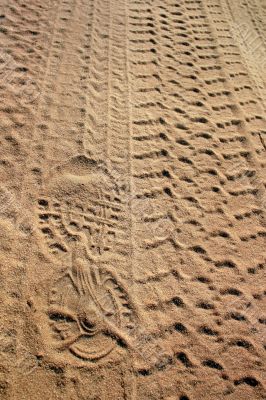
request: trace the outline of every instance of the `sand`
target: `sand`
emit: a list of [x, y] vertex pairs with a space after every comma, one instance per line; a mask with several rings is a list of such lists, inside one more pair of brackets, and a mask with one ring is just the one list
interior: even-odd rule
[[0, 174], [1, 178], [0, 197], [0, 398], [4, 400], [129, 400], [247, 400], [266, 399], [265, 362], [266, 339], [265, 240], [266, 63], [266, 0], [131, 0], [1, 0], [0, 5]]

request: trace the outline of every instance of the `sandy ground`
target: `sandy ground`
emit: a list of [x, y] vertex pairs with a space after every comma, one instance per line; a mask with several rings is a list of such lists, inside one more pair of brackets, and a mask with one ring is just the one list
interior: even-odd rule
[[265, 236], [266, 67], [266, 0], [7, 0], [0, 0], [0, 174], [1, 178], [0, 197], [0, 398], [4, 400], [130, 400], [247, 400], [266, 399], [265, 362], [266, 339]]

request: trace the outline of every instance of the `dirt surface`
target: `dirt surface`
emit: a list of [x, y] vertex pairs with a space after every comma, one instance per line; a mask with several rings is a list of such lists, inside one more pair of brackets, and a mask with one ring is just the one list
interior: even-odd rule
[[266, 338], [265, 241], [266, 61], [266, 0], [23, 0], [0, 0], [0, 174], [1, 178], [0, 197], [0, 398], [4, 400], [160, 400], [247, 400], [266, 399], [265, 362]]

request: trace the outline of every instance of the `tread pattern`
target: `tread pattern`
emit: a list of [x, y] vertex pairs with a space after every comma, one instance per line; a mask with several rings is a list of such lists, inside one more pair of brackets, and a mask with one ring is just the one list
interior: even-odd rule
[[[1, 275], [0, 310], [4, 322], [0, 334], [0, 394], [3, 399], [21, 399], [21, 386], [27, 399], [34, 399], [37, 386], [42, 398], [142, 400], [150, 399], [189, 400], [222, 399], [265, 399], [264, 365], [265, 351], [265, 290], [262, 285], [265, 278], [265, 162], [266, 140], [265, 133], [266, 81], [258, 60], [259, 54], [250, 52], [250, 40], [254, 39], [261, 52], [265, 52], [266, 7], [263, 0], [241, 0], [233, 3], [227, 0], [60, 0], [25, 2], [21, 0], [11, 0], [0, 9], [0, 38], [4, 50], [0, 55], [1, 132], [0, 169], [3, 187], [0, 193], [9, 207], [0, 208]], [[31, 103], [22, 87], [27, 78], [38, 88], [38, 95]], [[248, 29], [239, 41], [239, 15]]]

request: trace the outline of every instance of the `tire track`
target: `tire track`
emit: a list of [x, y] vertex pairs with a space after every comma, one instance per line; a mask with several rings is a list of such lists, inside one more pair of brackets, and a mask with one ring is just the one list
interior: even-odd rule
[[[264, 98], [264, 94], [260, 92], [262, 95], [261, 99], [262, 103], [262, 109], [259, 109], [259, 112], [254, 115], [248, 115], [244, 105], [238, 104], [235, 114], [236, 118], [239, 118], [243, 125], [243, 131], [245, 134], [247, 141], [247, 149], [252, 153], [252, 160], [249, 161], [256, 171], [256, 178], [253, 182], [258, 190], [257, 199], [264, 213], [265, 207], [265, 184], [263, 176], [264, 163], [260, 161], [263, 159], [264, 151], [260, 138], [264, 133], [265, 118]], [[236, 82], [233, 86], [230, 82], [234, 81], [234, 77], [229, 72], [226, 64], [230, 64], [231, 63], [222, 64], [224, 68], [224, 73], [229, 91], [234, 97], [236, 92], [241, 91], [241, 87], [244, 87], [248, 89], [250, 93], [250, 97], [255, 100], [252, 82], [252, 78], [250, 81], [247, 74], [240, 87]], [[221, 44], [220, 60], [227, 60], [227, 54]], [[251, 139], [253, 135], [256, 136], [256, 141]], [[209, 4], [207, 1], [206, 6], [206, 10], [208, 10]], [[220, 8], [219, 15], [222, 15], [222, 8]], [[210, 11], [210, 18], [212, 18], [212, 11]], [[217, 34], [218, 42], [219, 44], [219, 34]], [[224, 25], [224, 23], [221, 19], [221, 24]], [[234, 102], [237, 103], [237, 99], [235, 98]], [[218, 4], [215, 9], [219, 8]], [[218, 22], [219, 18], [214, 21]], [[245, 117], [246, 113], [249, 117]], [[255, 87], [258, 87], [256, 84]]]
[[[48, 88], [56, 86], [57, 102], [48, 101], [42, 115], [53, 123], [50, 128], [52, 134], [45, 141], [50, 149], [55, 145], [53, 153], [46, 162], [49, 166], [48, 171], [54, 173], [51, 164], [55, 166], [54, 172], [65, 179], [69, 185], [68, 177], [74, 176], [78, 184], [85, 174], [86, 178], [95, 173], [102, 177], [101, 181], [90, 183], [87, 190], [102, 189], [101, 205], [107, 206], [103, 208], [89, 202], [98, 202], [94, 199], [95, 193], [86, 194], [81, 205], [78, 197], [65, 202], [62, 198], [56, 203], [53, 199], [64, 186], [54, 193], [49, 192], [49, 180], [44, 180], [39, 204], [40, 234], [44, 236], [44, 245], [48, 246], [52, 261], [55, 255], [68, 254], [71, 250], [72, 233], [68, 228], [73, 221], [82, 220], [82, 228], [89, 229], [88, 248], [95, 257], [97, 238], [103, 235], [103, 240], [100, 246], [100, 261], [102, 268], [106, 268], [126, 282], [132, 282], [133, 265], [131, 240], [132, 230], [130, 207], [131, 198], [130, 171], [131, 156], [130, 149], [129, 82], [127, 39], [126, 35], [127, 25], [127, 4], [123, 1], [116, 1], [112, 7], [108, 0], [95, 0], [94, 5], [90, 4], [86, 18], [91, 18], [89, 24], [80, 12], [80, 4], [76, 3], [69, 6], [72, 16], [72, 22], [68, 20], [67, 31], [62, 32], [63, 37], [57, 38], [57, 42], [61, 43], [62, 55], [55, 55], [61, 62], [50, 69], [51, 81]], [[78, 90], [73, 90], [66, 111], [60, 115], [62, 105], [66, 102], [62, 89], [71, 78], [71, 67], [74, 66], [75, 76], [82, 66], [81, 62], [74, 63], [75, 45], [81, 42], [88, 53], [82, 52], [82, 59], [87, 62]], [[124, 375], [128, 385], [123, 398], [134, 398], [134, 388], [132, 369], [132, 358], [124, 357], [121, 368], [126, 370]], [[58, 141], [64, 127], [69, 130], [69, 125], [74, 126], [74, 122], [79, 127], [77, 131], [72, 130], [71, 135], [64, 134], [64, 143]], [[82, 114], [75, 112], [81, 91], [86, 93], [81, 99]], [[77, 19], [82, 25], [72, 40], [72, 24], [77, 26]], [[105, 381], [108, 375], [114, 373], [107, 367], [102, 366], [102, 373]], [[112, 181], [119, 189], [119, 193], [109, 187]], [[116, 287], [118, 299], [123, 296]], [[108, 241], [111, 235], [113, 239], [111, 246]], [[71, 364], [76, 365], [74, 360], [67, 359]], [[50, 111], [59, 115], [49, 116]], [[58, 82], [53, 82], [54, 77], [58, 77]], [[74, 87], [74, 79], [70, 87]], [[89, 42], [83, 39], [89, 37]], [[56, 216], [56, 222], [51, 220]], [[123, 304], [127, 301], [123, 297]], [[126, 311], [123, 315], [127, 318]], [[94, 379], [93, 373], [90, 380]], [[80, 223], [75, 221], [76, 226]]]
[[87, 87], [87, 105], [88, 113], [86, 119], [86, 132], [83, 139], [85, 151], [90, 154], [96, 159], [103, 160], [107, 153], [108, 139], [108, 101], [109, 83], [108, 83], [110, 71], [109, 70], [109, 46], [110, 23], [110, 1], [95, 1], [92, 24], [91, 41], [91, 51], [89, 73], [89, 77]]
[[[265, 269], [265, 256], [262, 251], [265, 239], [263, 167], [265, 163], [265, 123], [263, 105], [262, 83], [248, 58], [231, 34], [235, 14], [248, 16], [248, 25], [262, 35], [263, 19], [252, 20], [252, 11], [262, 9], [262, 2], [230, 4], [224, 0], [144, 0], [61, 0], [49, 11], [38, 1], [34, 5], [12, 0], [14, 16], [27, 10], [29, 29], [19, 25], [5, 41], [17, 40], [22, 49], [16, 56], [28, 66], [27, 48], [36, 47], [36, 61], [32, 70], [41, 85], [41, 96], [33, 109], [24, 114], [31, 117], [21, 132], [18, 111], [9, 103], [1, 109], [3, 131], [7, 137], [1, 138], [3, 160], [6, 152], [13, 165], [24, 166], [28, 176], [22, 181], [25, 210], [38, 218], [38, 229], [21, 241], [4, 223], [1, 252], [4, 322], [13, 329], [7, 332], [9, 359], [0, 366], [0, 391], [4, 399], [21, 399], [20, 389], [29, 400], [36, 395], [36, 387], [43, 398], [90, 399], [127, 399], [206, 400], [206, 392], [212, 398], [264, 398], [263, 367], [265, 312], [265, 291], [262, 285]], [[35, 368], [31, 375], [24, 375], [23, 348], [16, 350], [12, 341], [17, 334], [30, 350]], [[0, 162], [4, 179], [20, 189], [20, 170], [13, 179], [6, 163]], [[33, 46], [34, 40], [49, 18], [49, 28], [45, 44], [40, 40]], [[4, 126], [9, 116], [16, 125]], [[22, 140], [25, 152], [18, 148]], [[15, 126], [16, 134], [8, 135]]]
[[231, 30], [236, 41], [236, 43], [239, 47], [243, 62], [246, 65], [254, 84], [257, 89], [258, 98], [263, 109], [264, 117], [265, 115], [266, 107], [265, 103], [266, 99], [266, 83], [263, 74], [261, 74], [261, 70], [266, 62], [266, 51], [265, 44], [263, 41], [263, 37], [256, 29], [252, 29], [254, 18], [248, 16], [241, 23], [237, 23], [237, 16], [240, 12], [240, 8], [236, 5], [233, 9], [227, 2], [222, 0], [221, 2], [224, 12], [228, 17], [228, 21], [230, 21]]
[[[256, 126], [251, 116], [249, 124], [246, 120], [234, 92], [243, 91], [243, 98], [246, 102], [246, 115], [251, 115], [250, 107], [254, 104], [254, 114], [258, 103], [249, 83], [247, 71], [241, 67], [228, 78], [227, 60], [231, 57], [232, 65], [239, 55], [231, 46], [229, 30], [223, 27], [224, 20], [213, 5], [213, 20], [207, 18], [203, 1], [185, 1], [180, 3], [163, 5], [159, 2], [138, 2], [131, 5], [130, 41], [132, 58], [131, 69], [135, 84], [132, 95], [134, 176], [137, 203], [135, 207], [135, 290], [140, 302], [141, 318], [147, 323], [147, 333], [159, 350], [161, 346], [164, 352], [164, 362], [152, 366], [147, 363], [140, 364], [137, 369], [138, 395], [142, 399], [152, 397], [152, 388], [163, 398], [175, 398], [179, 395], [195, 396], [195, 390], [188, 385], [184, 388], [183, 381], [189, 382], [190, 376], [206, 376], [205, 365], [212, 365], [214, 373], [198, 385], [197, 398], [205, 399], [206, 389], [215, 399], [226, 391], [226, 384], [218, 379], [219, 371], [230, 370], [231, 366], [223, 357], [214, 343], [229, 341], [230, 334], [235, 335], [238, 331], [223, 301], [214, 301], [214, 293], [224, 292], [219, 283], [223, 268], [231, 268], [244, 278], [247, 266], [244, 259], [249, 259], [243, 225], [260, 242], [258, 229], [263, 236], [262, 202], [252, 180], [244, 180], [232, 173], [238, 159], [242, 166], [240, 170], [261, 172], [256, 153], [262, 149], [261, 145], [257, 143], [255, 153], [252, 143], [254, 138], [247, 128]], [[225, 317], [225, 327], [221, 333], [214, 319], [207, 317], [206, 309], [215, 310]], [[170, 386], [165, 384], [166, 369], [168, 376], [177, 376], [182, 371], [183, 379]], [[226, 285], [239, 288], [233, 271], [227, 275]], [[241, 224], [236, 211], [238, 207], [247, 210]], [[209, 271], [213, 280], [205, 280], [201, 271]], [[214, 28], [218, 25], [219, 34], [226, 43], [218, 41]], [[258, 333], [256, 337], [256, 351], [260, 352], [261, 344]], [[163, 227], [163, 232], [158, 230], [158, 221], [168, 222]], [[253, 262], [258, 266], [264, 260], [259, 255]], [[205, 361], [207, 353], [219, 363]], [[246, 321], [243, 333], [249, 331], [251, 322]], [[253, 207], [260, 214], [259, 222], [252, 211]], [[240, 365], [238, 374], [245, 374], [244, 365]], [[250, 368], [256, 375], [256, 367], [254, 363]], [[261, 398], [261, 391], [257, 391], [254, 397]], [[216, 288], [211, 288], [211, 282], [216, 282]], [[226, 352], [230, 353], [230, 347], [226, 347]], [[156, 379], [156, 390], [152, 385]], [[246, 289], [244, 297], [250, 292]], [[228, 82], [233, 79], [232, 87]], [[212, 222], [209, 227], [208, 217]], [[187, 320], [188, 313], [192, 318]]]

